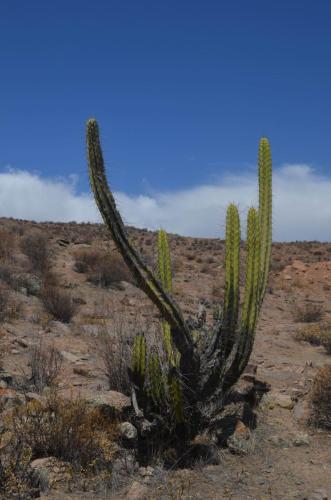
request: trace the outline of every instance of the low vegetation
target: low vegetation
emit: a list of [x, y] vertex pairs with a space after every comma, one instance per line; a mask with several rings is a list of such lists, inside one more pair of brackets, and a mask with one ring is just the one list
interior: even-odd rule
[[31, 369], [30, 381], [37, 392], [42, 393], [45, 388], [54, 386], [60, 372], [62, 361], [60, 352], [52, 345], [47, 345], [41, 340], [32, 346], [30, 353], [30, 371]]
[[130, 282], [132, 279], [128, 270], [128, 269], [120, 255], [116, 252], [109, 252], [94, 248], [89, 249], [81, 249], [76, 251], [74, 255], [75, 259], [75, 270], [80, 273], [85, 273], [89, 282], [104, 287], [108, 287], [115, 283], [122, 281]]
[[312, 417], [311, 419], [312, 423], [321, 428], [331, 429], [331, 365], [327, 365], [319, 370], [313, 382], [310, 397], [312, 409]]
[[310, 344], [319, 346], [323, 346], [328, 354], [331, 354], [331, 322], [322, 322], [324, 323], [310, 325], [296, 330], [295, 335], [296, 340], [309, 342]]
[[322, 305], [310, 302], [307, 302], [303, 304], [296, 304], [293, 310], [294, 319], [296, 322], [311, 323], [317, 322], [321, 320], [324, 314], [324, 310]]

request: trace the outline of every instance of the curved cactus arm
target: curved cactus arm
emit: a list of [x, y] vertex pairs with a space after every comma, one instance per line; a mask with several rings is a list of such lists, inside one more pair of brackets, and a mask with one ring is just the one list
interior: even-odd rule
[[155, 277], [151, 271], [144, 263], [139, 255], [128, 240], [122, 219], [117, 209], [115, 201], [107, 182], [102, 152], [99, 137], [98, 125], [95, 119], [90, 119], [87, 123], [87, 148], [89, 168], [90, 183], [99, 209], [105, 223], [110, 231], [112, 237], [136, 281], [138, 285], [147, 295], [158, 308], [161, 314], [164, 318], [171, 326], [171, 332], [174, 344], [181, 354], [193, 351], [193, 343], [190, 332], [179, 308], [175, 302], [169, 296], [165, 291], [161, 284]]
[[259, 304], [261, 306], [265, 293], [267, 284], [271, 252], [272, 230], [272, 162], [270, 145], [268, 139], [264, 137], [260, 139], [258, 156], [259, 178], [259, 211], [261, 238], [260, 241], [260, 250], [261, 254], [260, 263], [260, 291]]

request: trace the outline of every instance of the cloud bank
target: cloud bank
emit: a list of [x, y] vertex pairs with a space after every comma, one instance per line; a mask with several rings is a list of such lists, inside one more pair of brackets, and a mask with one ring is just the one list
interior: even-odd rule
[[[201, 185], [193, 188], [169, 192], [158, 192], [147, 195], [132, 196], [121, 192], [115, 193], [117, 204], [126, 223], [141, 228], [157, 229], [161, 226], [170, 232], [188, 236], [211, 237], [223, 237], [226, 208], [229, 202], [237, 203], [242, 215], [243, 227], [247, 209], [252, 205], [257, 203], [257, 182], [255, 170], [249, 173], [243, 174], [235, 177], [227, 176], [212, 184]], [[274, 188], [274, 241], [310, 240], [331, 241], [331, 179], [318, 175], [311, 166], [302, 164], [286, 165], [274, 170], [273, 182]], [[27, 171], [8, 169], [0, 174], [0, 216], [41, 221], [82, 221], [101, 222], [100, 217], [90, 193], [77, 193], [74, 176], [64, 179], [46, 179], [38, 175]]]

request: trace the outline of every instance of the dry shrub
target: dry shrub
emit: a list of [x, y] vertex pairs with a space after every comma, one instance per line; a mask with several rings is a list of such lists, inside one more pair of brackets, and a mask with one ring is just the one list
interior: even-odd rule
[[319, 370], [313, 382], [310, 398], [312, 409], [311, 422], [319, 427], [331, 429], [331, 365], [327, 365]]
[[44, 345], [43, 341], [41, 340], [31, 348], [30, 357], [30, 365], [31, 373], [30, 380], [37, 391], [41, 393], [45, 387], [50, 387], [54, 385], [61, 369], [62, 361], [61, 354], [53, 345], [49, 346]]
[[287, 262], [283, 260], [281, 256], [272, 256], [270, 264], [270, 271], [275, 273], [279, 273], [287, 266]]
[[78, 304], [74, 302], [71, 293], [60, 288], [57, 284], [56, 279], [53, 274], [49, 273], [45, 277], [40, 296], [46, 310], [56, 319], [64, 323], [69, 323], [76, 312], [78, 307]]
[[116, 252], [111, 253], [98, 249], [81, 249], [75, 252], [75, 269], [77, 272], [86, 273], [89, 281], [95, 284], [103, 287], [107, 287], [115, 283], [122, 281], [132, 282], [132, 278], [126, 265], [121, 256]]
[[309, 302], [301, 305], [295, 305], [293, 312], [295, 322], [302, 322], [309, 323], [316, 322], [320, 321], [324, 313], [322, 305]]
[[0, 322], [8, 321], [12, 319], [16, 319], [19, 317], [21, 309], [21, 305], [9, 289], [3, 286], [0, 286]]
[[16, 240], [14, 235], [10, 232], [4, 228], [0, 228], [0, 259], [5, 260], [11, 260], [11, 259], [13, 255], [16, 244]]
[[128, 368], [131, 364], [131, 355], [132, 335], [122, 319], [118, 316], [113, 319], [110, 327], [106, 328], [104, 327], [100, 337], [100, 352], [104, 368], [104, 372], [107, 378], [110, 390], [114, 390], [130, 396], [130, 382], [128, 374]]
[[33, 230], [23, 236], [20, 243], [21, 249], [24, 254], [28, 256], [32, 264], [33, 268], [36, 272], [43, 273], [46, 271], [49, 265], [49, 251], [48, 238], [45, 234], [38, 230]]
[[100, 336], [100, 355], [103, 362], [104, 372], [107, 378], [110, 390], [115, 390], [123, 393], [127, 395], [131, 395], [131, 386], [128, 374], [128, 369], [131, 365], [132, 346], [134, 337], [138, 334], [144, 333], [149, 348], [153, 345], [160, 353], [162, 350], [162, 339], [161, 326], [152, 322], [141, 318], [137, 315], [130, 325], [122, 315], [114, 313], [110, 325], [103, 324], [103, 329]]
[[326, 350], [328, 354], [331, 354], [331, 322], [324, 322], [324, 323], [312, 325], [301, 328], [296, 331], [294, 336], [296, 340], [300, 340], [308, 342], [313, 345], [322, 345]]
[[12, 444], [30, 450], [31, 460], [46, 457], [54, 457], [72, 464], [75, 471], [83, 469], [97, 472], [103, 468], [109, 467], [116, 451], [115, 439], [117, 435], [116, 423], [102, 416], [98, 409], [90, 407], [84, 400], [79, 398], [70, 400], [60, 398], [57, 394], [52, 394], [43, 401], [32, 400], [23, 406], [15, 407], [11, 416], [6, 423], [12, 434]]

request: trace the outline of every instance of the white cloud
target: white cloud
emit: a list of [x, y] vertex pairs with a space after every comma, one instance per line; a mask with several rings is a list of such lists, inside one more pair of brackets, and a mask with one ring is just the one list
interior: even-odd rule
[[[252, 171], [247, 174], [235, 177], [226, 177], [212, 185], [207, 184], [184, 190], [154, 193], [149, 195], [130, 196], [124, 193], [115, 193], [118, 206], [126, 223], [139, 227], [154, 229], [162, 227], [168, 231], [185, 235], [219, 237], [223, 237], [226, 206], [233, 201], [237, 203], [243, 216], [246, 214], [248, 207], [257, 202], [257, 173]], [[315, 240], [331, 241], [331, 179], [320, 176], [308, 165], [286, 165], [274, 170], [274, 241]], [[33, 173], [11, 169], [0, 174], [0, 216], [37, 220], [70, 221], [100, 221], [100, 217], [90, 194], [86, 193], [80, 194], [76, 192], [74, 176], [67, 179], [45, 179]]]

